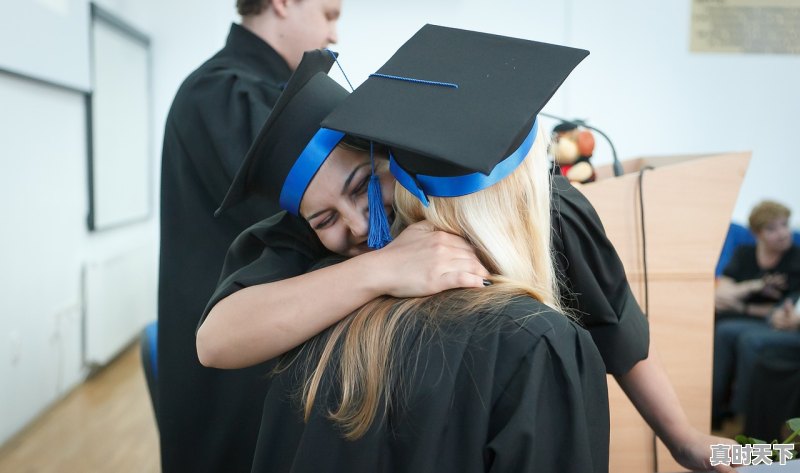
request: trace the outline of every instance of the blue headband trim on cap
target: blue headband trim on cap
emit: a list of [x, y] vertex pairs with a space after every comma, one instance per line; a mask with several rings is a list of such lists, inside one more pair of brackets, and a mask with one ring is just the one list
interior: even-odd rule
[[390, 152], [390, 170], [400, 184], [427, 207], [428, 203], [427, 196], [442, 197], [456, 197], [470, 194], [492, 186], [512, 173], [522, 162], [532, 147], [538, 131], [538, 117], [534, 122], [531, 130], [518, 148], [512, 154], [496, 165], [488, 175], [478, 172], [459, 176], [447, 177], [441, 177], [418, 174], [413, 176], [401, 167]]
[[310, 140], [297, 159], [286, 177], [280, 195], [279, 201], [281, 208], [295, 215], [299, 215], [300, 202], [309, 184], [323, 163], [346, 134], [326, 128], [320, 128]]

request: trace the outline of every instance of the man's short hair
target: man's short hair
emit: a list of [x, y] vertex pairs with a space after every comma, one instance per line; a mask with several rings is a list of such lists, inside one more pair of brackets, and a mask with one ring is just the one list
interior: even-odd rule
[[270, 0], [236, 0], [237, 13], [241, 16], [247, 16], [259, 14], [269, 6]]

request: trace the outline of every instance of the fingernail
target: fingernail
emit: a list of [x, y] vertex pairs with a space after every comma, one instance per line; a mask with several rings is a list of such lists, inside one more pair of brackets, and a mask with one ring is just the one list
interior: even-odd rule
[[491, 281], [487, 279], [483, 279], [483, 285], [485, 286], [489, 286], [493, 284], [492, 281]]

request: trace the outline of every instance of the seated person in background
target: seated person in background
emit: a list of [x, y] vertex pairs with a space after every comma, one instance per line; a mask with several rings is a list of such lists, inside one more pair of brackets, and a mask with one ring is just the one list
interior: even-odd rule
[[768, 345], [792, 340], [795, 335], [790, 330], [794, 322], [787, 309], [792, 303], [787, 300], [789, 294], [800, 290], [800, 248], [794, 244], [788, 222], [790, 211], [787, 207], [773, 201], [764, 201], [753, 208], [749, 218], [749, 225], [756, 238], [756, 244], [738, 247], [718, 282], [715, 295], [716, 322], [714, 346], [714, 363], [712, 405], [712, 424], [718, 428], [723, 418], [734, 413], [740, 413], [745, 403], [754, 361], [760, 349]]
[[741, 317], [766, 318], [772, 311], [776, 303], [781, 302], [788, 292], [800, 289], [800, 273], [797, 268], [800, 257], [800, 249], [793, 244], [791, 231], [788, 224], [790, 210], [779, 203], [771, 201], [763, 201], [750, 212], [749, 226], [756, 239], [756, 245], [742, 245], [736, 249], [729, 263], [718, 280], [715, 295], [715, 310], [717, 319]]

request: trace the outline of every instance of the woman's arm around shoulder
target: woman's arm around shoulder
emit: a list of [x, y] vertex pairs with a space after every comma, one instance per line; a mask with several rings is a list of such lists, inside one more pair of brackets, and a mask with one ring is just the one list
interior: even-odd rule
[[198, 357], [205, 366], [220, 368], [243, 368], [271, 359], [297, 346], [324, 330], [367, 302], [381, 295], [401, 297], [419, 297], [458, 287], [481, 287], [488, 273], [480, 263], [473, 248], [459, 237], [432, 229], [426, 221], [410, 226], [385, 248], [355, 257], [338, 264], [289, 278], [241, 288], [215, 303], [197, 332]]

